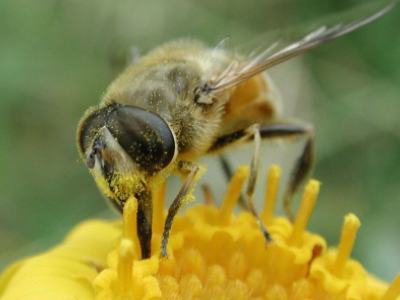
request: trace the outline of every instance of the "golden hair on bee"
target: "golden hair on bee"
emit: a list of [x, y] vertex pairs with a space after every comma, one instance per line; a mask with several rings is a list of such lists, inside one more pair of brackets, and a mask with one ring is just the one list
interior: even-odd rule
[[[249, 154], [252, 159], [250, 177], [246, 195], [248, 207], [258, 221], [266, 239], [270, 240], [269, 234], [259, 218], [253, 203], [253, 196], [260, 158], [260, 140], [304, 137], [307, 141], [293, 169], [291, 178], [284, 199], [285, 209], [291, 218], [290, 199], [312, 168], [314, 153], [313, 126], [290, 122], [278, 118], [280, 111], [280, 96], [271, 80], [264, 71], [278, 64], [350, 32], [378, 18], [392, 8], [392, 4], [366, 18], [330, 27], [322, 26], [295, 42], [287, 44], [280, 40], [251, 58], [238, 56], [222, 48], [209, 48], [199, 41], [184, 39], [165, 44], [150, 52], [128, 68], [111, 83], [98, 106], [88, 109], [78, 126], [77, 139], [80, 156], [85, 160], [100, 189], [113, 206], [122, 211], [126, 201], [131, 197], [138, 198], [138, 233], [143, 258], [148, 258], [151, 254], [152, 193], [156, 185], [172, 173], [182, 175], [183, 184], [168, 213], [163, 236], [161, 255], [166, 256], [166, 247], [173, 218], [190, 194], [194, 183], [202, 172], [198, 159], [209, 154], [219, 154], [231, 146], [243, 143], [253, 143], [253, 153]], [[228, 166], [222, 159], [227, 175], [231, 174]]]

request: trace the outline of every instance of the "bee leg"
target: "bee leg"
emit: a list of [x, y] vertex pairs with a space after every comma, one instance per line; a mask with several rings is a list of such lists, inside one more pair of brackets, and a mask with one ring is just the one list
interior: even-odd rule
[[142, 259], [146, 259], [150, 258], [151, 254], [152, 222], [152, 209], [153, 211], [152, 202], [152, 196], [150, 191], [144, 192], [139, 195], [136, 195], [136, 198], [141, 200], [138, 201], [137, 220], [137, 232], [140, 244], [141, 250]]
[[246, 194], [248, 201], [248, 205], [251, 212], [255, 218], [261, 231], [263, 234], [267, 242], [271, 242], [271, 237], [269, 233], [263, 223], [255, 207], [253, 198], [257, 179], [260, 162], [260, 153], [261, 143], [260, 126], [256, 124], [250, 127], [250, 131], [253, 131], [254, 147], [250, 168], [250, 175], [248, 184]]
[[209, 185], [205, 184], [204, 184], [201, 186], [204, 197], [204, 203], [209, 206], [216, 206], [216, 202]]
[[[253, 201], [254, 192], [258, 175], [258, 171], [260, 163], [260, 154], [261, 142], [260, 125], [255, 124], [251, 126], [220, 137], [216, 140], [209, 150], [209, 153], [215, 152], [223, 149], [228, 146], [240, 141], [248, 141], [253, 139], [254, 143], [254, 147], [250, 169], [250, 174], [249, 181], [246, 192], [247, 200], [248, 200], [246, 206], [254, 216], [267, 242], [271, 241], [270, 235], [263, 223], [255, 207], [254, 200]], [[225, 173], [229, 175], [231, 172], [229, 165], [227, 161], [222, 159], [223, 164], [225, 161]]]
[[307, 142], [300, 157], [298, 159], [294, 169], [291, 174], [291, 177], [289, 185], [285, 193], [283, 205], [284, 205], [284, 209], [289, 218], [293, 223], [294, 219], [294, 215], [292, 207], [292, 202], [293, 196], [300, 186], [304, 181], [310, 174], [313, 168], [315, 153], [314, 138], [313, 129], [309, 130], [305, 129], [304, 134], [307, 134], [308, 136]]
[[189, 192], [191, 187], [195, 180], [195, 176], [199, 169], [197, 165], [189, 163], [189, 165], [185, 165], [185, 168], [191, 165], [190, 168], [190, 172], [187, 177], [180, 189], [178, 194], [169, 208], [167, 216], [165, 223], [164, 228], [161, 245], [161, 250], [160, 257], [167, 257], [167, 248], [170, 230], [172, 225], [173, 219], [179, 210], [185, 202], [184, 200]]
[[292, 205], [291, 207], [293, 195], [309, 174], [311, 172], [313, 165], [315, 153], [314, 148], [314, 130], [312, 125], [307, 125], [287, 123], [277, 123], [273, 124], [264, 125], [260, 128], [261, 138], [291, 138], [301, 136], [306, 136], [307, 140], [306, 144], [292, 171], [288, 186], [285, 193], [284, 200], [284, 209], [290, 220], [294, 222], [294, 215]]
[[[284, 197], [284, 209], [289, 218], [293, 221], [294, 219], [294, 214], [291, 205], [293, 195], [312, 170], [314, 157], [314, 128], [310, 125], [297, 124], [287, 122], [264, 124], [259, 127], [259, 133], [262, 139], [289, 139], [301, 136], [307, 136], [307, 143], [302, 153], [298, 159], [292, 172], [290, 181]], [[252, 125], [251, 127], [239, 130], [217, 138], [213, 145], [209, 149], [208, 154], [217, 153], [220, 151], [233, 144], [241, 142], [248, 142], [252, 136], [251, 132], [255, 132]]]

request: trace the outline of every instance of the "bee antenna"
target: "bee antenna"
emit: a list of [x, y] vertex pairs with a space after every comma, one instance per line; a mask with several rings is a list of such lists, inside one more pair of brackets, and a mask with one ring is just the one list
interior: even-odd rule
[[64, 179], [70, 174], [73, 169], [74, 168], [75, 168], [77, 164], [84, 160], [84, 158], [80, 158], [78, 159], [77, 159], [73, 165], [67, 170], [63, 177]]

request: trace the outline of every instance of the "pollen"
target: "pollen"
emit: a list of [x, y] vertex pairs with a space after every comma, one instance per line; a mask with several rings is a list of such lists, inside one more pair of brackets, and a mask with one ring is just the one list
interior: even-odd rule
[[64, 242], [47, 252], [18, 262], [8, 268], [0, 278], [0, 300], [42, 300], [65, 299], [126, 300], [154, 300], [158, 299], [185, 300], [229, 299], [234, 300], [307, 300], [312, 299], [325, 300], [400, 300], [400, 275], [389, 285], [369, 274], [360, 263], [350, 257], [360, 222], [354, 214], [348, 214], [345, 218], [337, 247], [328, 248], [324, 238], [306, 230], [318, 197], [320, 182], [312, 180], [306, 185], [297, 216], [293, 224], [287, 218], [274, 215], [281, 172], [280, 167], [272, 166], [268, 173], [263, 208], [260, 213], [261, 220], [271, 235], [272, 240], [267, 242], [254, 215], [248, 212], [234, 213], [233, 209], [239, 198], [249, 173], [248, 166], [240, 166], [233, 176], [220, 207], [213, 205], [197, 205], [176, 216], [173, 222], [166, 251], [167, 256], [161, 255], [161, 244], [166, 213], [164, 209], [166, 185], [162, 184], [153, 192], [153, 233], [150, 259], [142, 259], [137, 230], [137, 220], [138, 200], [131, 196], [125, 204], [122, 222], [93, 220], [82, 223], [70, 233]]
[[[272, 242], [267, 243], [253, 215], [245, 211], [236, 215], [232, 213], [249, 173], [248, 166], [241, 166], [233, 176], [221, 206], [198, 205], [177, 216], [174, 221], [167, 249], [168, 257], [161, 257], [159, 248], [162, 232], [162, 223], [166, 217], [163, 207], [165, 192], [165, 185], [160, 187], [155, 193], [156, 203], [154, 210], [152, 256], [149, 260], [138, 260], [139, 245], [134, 233], [136, 221], [137, 200], [131, 197], [126, 204], [123, 220], [123, 233], [114, 254], [109, 257], [109, 268], [100, 273], [95, 281], [103, 283], [97, 286], [97, 299], [240, 299], [395, 299], [400, 295], [398, 278], [389, 288], [369, 275], [358, 263], [350, 258], [357, 230], [360, 225], [358, 218], [352, 214], [346, 216], [338, 249], [326, 251], [326, 243], [323, 238], [306, 230], [310, 218], [319, 193], [320, 183], [312, 179], [306, 186], [297, 217], [293, 225], [285, 217], [274, 217], [274, 211], [281, 171], [276, 165], [270, 168], [266, 187], [264, 208], [260, 215], [272, 236]], [[110, 271], [115, 265], [116, 275], [110, 277]]]

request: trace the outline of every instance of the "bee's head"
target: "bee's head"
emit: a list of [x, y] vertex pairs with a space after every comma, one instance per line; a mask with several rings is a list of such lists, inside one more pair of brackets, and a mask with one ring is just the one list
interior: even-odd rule
[[78, 140], [78, 146], [81, 156], [86, 160], [86, 164], [94, 176], [97, 183], [106, 196], [121, 206], [129, 197], [139, 195], [146, 187], [146, 180], [167, 167], [173, 160], [176, 154], [176, 143], [174, 134], [167, 123], [157, 114], [136, 107], [114, 104], [103, 108], [89, 111], [79, 124], [77, 136]]

